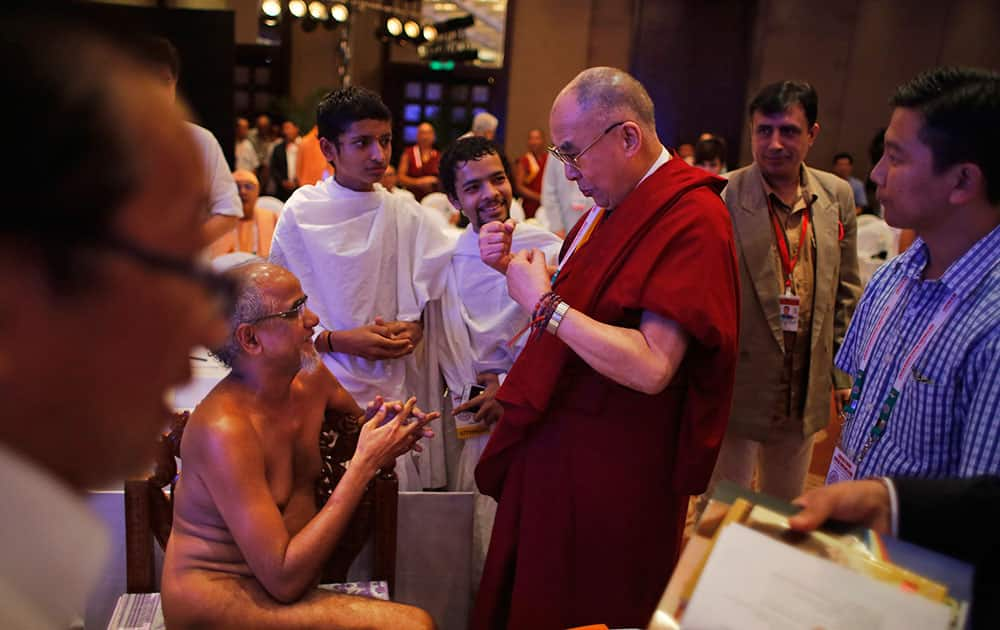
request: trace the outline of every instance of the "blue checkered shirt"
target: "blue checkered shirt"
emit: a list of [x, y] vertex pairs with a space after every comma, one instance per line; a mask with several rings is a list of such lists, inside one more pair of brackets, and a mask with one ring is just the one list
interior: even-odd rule
[[856, 375], [863, 347], [897, 284], [907, 277], [914, 280], [890, 314], [873, 349], [856, 413], [844, 428], [841, 445], [852, 459], [861, 451], [904, 358], [952, 291], [959, 295], [959, 303], [922, 352], [905, 383], [882, 438], [873, 445], [858, 466], [855, 478], [874, 476], [967, 477], [982, 474], [1000, 474], [1000, 226], [979, 241], [935, 280], [921, 279], [928, 260], [927, 247], [919, 237], [908, 250], [878, 271], [862, 296], [835, 362], [846, 373]]

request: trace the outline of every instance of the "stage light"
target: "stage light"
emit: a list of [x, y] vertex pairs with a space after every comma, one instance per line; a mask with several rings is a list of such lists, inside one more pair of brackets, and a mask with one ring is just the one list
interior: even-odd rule
[[341, 23], [346, 22], [349, 17], [349, 12], [348, 7], [344, 4], [339, 2], [333, 4], [330, 10], [332, 19]]
[[288, 9], [290, 14], [295, 18], [301, 18], [305, 16], [307, 12], [307, 3], [303, 0], [290, 0], [288, 3]]
[[403, 23], [399, 18], [392, 16], [387, 19], [385, 23], [385, 29], [392, 37], [397, 37], [403, 33]]
[[424, 39], [429, 42], [434, 41], [437, 37], [437, 30], [432, 23], [424, 26], [422, 31]]
[[329, 9], [325, 3], [317, 0], [315, 0], [309, 3], [308, 8], [309, 13], [312, 18], [319, 22], [325, 22], [329, 17]]
[[407, 37], [414, 40], [421, 36], [421, 30], [420, 25], [416, 22], [412, 20], [408, 20], [404, 25], [403, 29]]
[[272, 18], [276, 18], [280, 16], [282, 10], [281, 7], [281, 3], [277, 0], [264, 0], [261, 4], [261, 9], [265, 16]]

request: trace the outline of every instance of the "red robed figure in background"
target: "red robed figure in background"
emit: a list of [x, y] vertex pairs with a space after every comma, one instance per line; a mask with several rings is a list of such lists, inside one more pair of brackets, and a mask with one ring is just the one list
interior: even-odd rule
[[[730, 217], [718, 194], [726, 182], [672, 158], [631, 192], [564, 266], [553, 289], [572, 307], [604, 323], [638, 329], [642, 311], [652, 311], [677, 323], [689, 337], [689, 345], [676, 375], [661, 393], [649, 396], [616, 383], [593, 370], [553, 334], [529, 341], [497, 395], [506, 410], [476, 468], [478, 488], [500, 502], [474, 614], [472, 627], [541, 630], [596, 623], [645, 628], [677, 561], [689, 496], [706, 490], [729, 415], [737, 350], [739, 303], [737, 259]], [[564, 241], [571, 244], [582, 220]]]

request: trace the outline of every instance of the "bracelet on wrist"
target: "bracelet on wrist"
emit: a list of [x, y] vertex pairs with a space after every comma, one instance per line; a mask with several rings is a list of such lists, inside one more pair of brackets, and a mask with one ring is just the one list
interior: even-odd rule
[[557, 332], [566, 314], [570, 308], [568, 304], [564, 301], [560, 300], [554, 309], [546, 325], [546, 331], [555, 336], [558, 336]]

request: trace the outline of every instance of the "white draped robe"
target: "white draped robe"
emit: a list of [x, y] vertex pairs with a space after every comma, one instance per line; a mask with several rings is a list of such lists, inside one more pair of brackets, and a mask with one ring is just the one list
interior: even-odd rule
[[[450, 268], [450, 279], [442, 303], [444, 318], [449, 324], [462, 323], [460, 327], [449, 326], [447, 334], [434, 337], [443, 358], [441, 365], [450, 392], [461, 392], [465, 384], [475, 383], [479, 373], [490, 372], [503, 375], [510, 369], [527, 340], [528, 333], [523, 334], [510, 348], [507, 343], [528, 323], [530, 314], [509, 297], [505, 276], [489, 267], [479, 259], [478, 234], [469, 227], [459, 238]], [[489, 439], [489, 434], [480, 434], [464, 440], [458, 464], [456, 490], [475, 492], [473, 544], [474, 589], [478, 584], [490, 539], [496, 507], [494, 499], [479, 493], [475, 483], [474, 470]], [[543, 250], [550, 265], [556, 260], [563, 241], [547, 230], [530, 224], [519, 223], [513, 232], [512, 251], [537, 248]]]
[[[454, 240], [445, 234], [441, 225], [414, 201], [391, 193], [377, 185], [373, 192], [359, 192], [341, 186], [332, 177], [313, 185], [300, 187], [286, 203], [275, 230], [270, 260], [296, 274], [323, 330], [347, 330], [370, 324], [379, 316], [386, 320], [419, 321], [427, 306], [444, 295]], [[418, 395], [418, 404], [426, 411], [441, 410], [441, 389], [435, 351], [425, 322], [424, 341], [413, 354], [398, 360], [371, 360], [343, 353], [321, 353], [324, 363], [361, 407], [380, 394], [387, 400], [403, 400], [410, 395]], [[430, 424], [436, 437], [421, 441], [425, 452], [401, 455], [396, 466], [402, 492], [447, 486], [441, 420]]]

